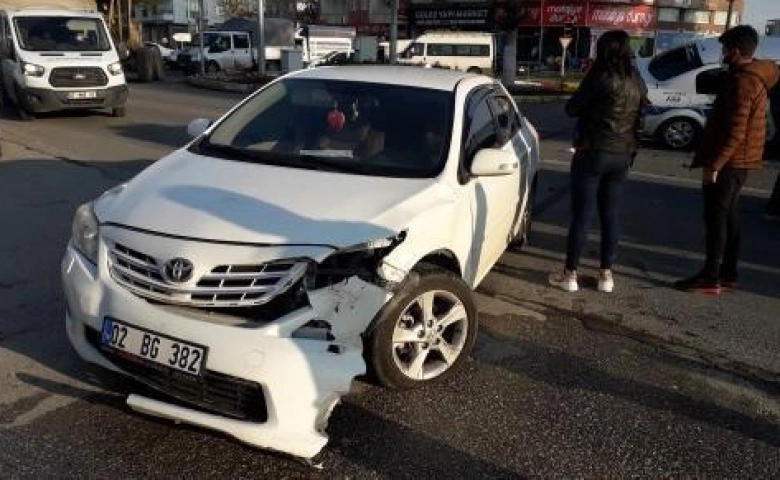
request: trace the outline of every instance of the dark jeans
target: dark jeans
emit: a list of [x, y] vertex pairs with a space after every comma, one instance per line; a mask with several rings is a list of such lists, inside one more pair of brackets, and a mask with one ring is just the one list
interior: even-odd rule
[[740, 243], [740, 222], [739, 199], [741, 190], [747, 178], [747, 169], [726, 168], [719, 172], [716, 183], [703, 186], [704, 216], [706, 235], [706, 259], [703, 274], [708, 277], [715, 279], [721, 277], [736, 278], [738, 255]]
[[618, 209], [622, 194], [623, 186], [632, 160], [631, 155], [596, 151], [577, 152], [572, 159], [571, 172], [571, 220], [568, 236], [566, 266], [566, 270], [576, 270], [579, 264], [582, 250], [585, 246], [588, 227], [596, 204], [598, 208], [601, 230], [601, 269], [611, 269], [614, 261], [619, 238], [619, 214]]
[[776, 216], [780, 216], [780, 173], [778, 173], [771, 196], [767, 205], [766, 209], [766, 213], [770, 215]]

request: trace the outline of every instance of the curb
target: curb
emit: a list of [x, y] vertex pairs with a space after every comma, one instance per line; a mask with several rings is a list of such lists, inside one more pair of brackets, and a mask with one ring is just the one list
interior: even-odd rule
[[[208, 79], [193, 77], [187, 77], [186, 82], [190, 85], [199, 88], [221, 91], [251, 94], [260, 87], [254, 84], [237, 83], [213, 79]], [[560, 95], [556, 94], [552, 95], [527, 95], [515, 93], [511, 95], [522, 103], [548, 103], [568, 100], [571, 95]]]
[[238, 83], [212, 79], [208, 79], [193, 77], [188, 77], [186, 81], [189, 85], [201, 88], [213, 90], [248, 94], [253, 92], [259, 88], [259, 85], [252, 84]]

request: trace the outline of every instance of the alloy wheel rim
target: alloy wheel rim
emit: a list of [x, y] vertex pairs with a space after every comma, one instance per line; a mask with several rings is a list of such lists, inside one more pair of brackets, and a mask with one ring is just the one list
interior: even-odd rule
[[393, 330], [392, 345], [392, 357], [397, 368], [408, 378], [419, 381], [430, 380], [449, 370], [460, 357], [465, 347], [469, 323], [468, 314], [462, 302], [453, 293], [443, 290], [432, 290], [421, 294], [410, 302], [399, 317]]
[[677, 121], [669, 124], [665, 131], [665, 139], [670, 146], [677, 148], [687, 146], [693, 140], [694, 130], [690, 123], [685, 121]]

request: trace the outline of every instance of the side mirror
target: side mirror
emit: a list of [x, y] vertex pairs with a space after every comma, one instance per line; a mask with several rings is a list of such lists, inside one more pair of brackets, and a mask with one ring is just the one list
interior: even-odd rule
[[519, 169], [519, 162], [516, 156], [512, 153], [496, 148], [485, 148], [477, 152], [472, 162], [470, 173], [475, 176], [495, 176], [510, 175]]
[[194, 120], [189, 123], [187, 127], [187, 131], [188, 135], [192, 138], [196, 138], [203, 134], [211, 125], [212, 123], [209, 119], [200, 118]]
[[116, 46], [117, 53], [120, 60], [120, 61], [124, 61], [128, 59], [130, 55], [128, 47], [126, 43], [124, 42], [119, 42]]

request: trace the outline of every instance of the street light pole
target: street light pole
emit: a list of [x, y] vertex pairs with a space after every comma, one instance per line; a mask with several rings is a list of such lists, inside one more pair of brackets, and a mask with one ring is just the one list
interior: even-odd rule
[[391, 0], [390, 2], [391, 16], [389, 46], [389, 63], [393, 65], [397, 63], [397, 50], [398, 28], [398, 16], [399, 0]]
[[725, 30], [727, 30], [730, 28], [731, 24], [733, 9], [733, 4], [734, 0], [729, 0]]
[[257, 54], [258, 62], [258, 73], [261, 78], [265, 76], [266, 72], [264, 25], [264, 0], [258, 0], [258, 35], [257, 42], [258, 56]]
[[205, 11], [204, 4], [204, 0], [198, 0], [198, 6], [199, 10], [198, 21], [199, 49], [199, 53], [200, 65], [199, 67], [201, 76], [205, 73], [205, 63], [204, 40], [204, 17]]

